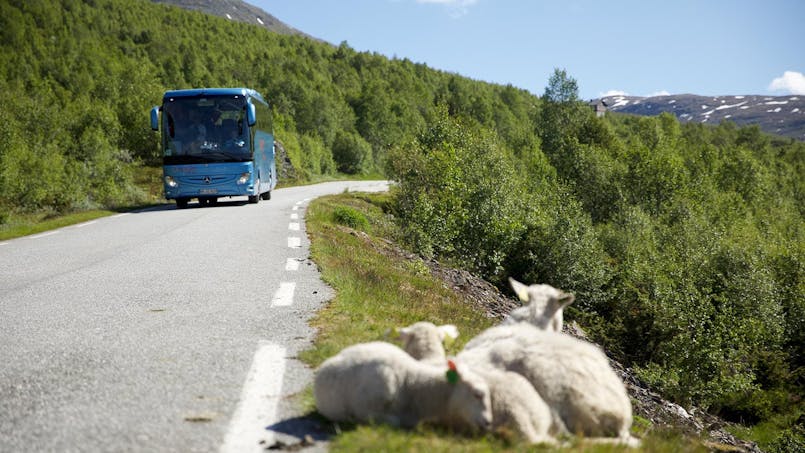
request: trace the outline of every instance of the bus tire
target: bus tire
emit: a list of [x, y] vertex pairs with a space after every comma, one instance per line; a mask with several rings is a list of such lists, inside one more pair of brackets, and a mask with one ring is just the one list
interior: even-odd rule
[[260, 195], [263, 200], [270, 200], [271, 198], [271, 192], [270, 190], [266, 192]]
[[260, 183], [259, 178], [256, 183], [257, 191], [257, 195], [249, 195], [248, 198], [249, 203], [254, 204], [260, 203], [259, 202], [261, 197], [259, 191]]
[[183, 209], [187, 208], [189, 200], [188, 198], [177, 198], [176, 201], [176, 205], [178, 209]]

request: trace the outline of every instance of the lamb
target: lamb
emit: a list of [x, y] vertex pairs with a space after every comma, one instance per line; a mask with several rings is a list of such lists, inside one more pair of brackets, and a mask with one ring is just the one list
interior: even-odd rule
[[528, 323], [518, 323], [490, 328], [470, 341], [457, 357], [464, 362], [476, 367], [491, 366], [518, 373], [526, 378], [550, 407], [556, 412], [570, 432], [591, 437], [613, 437], [617, 439], [608, 439], [634, 446], [640, 442], [631, 437], [632, 411], [631, 404], [624, 385], [609, 365], [607, 358], [600, 349], [593, 345], [564, 334], [544, 331]]
[[[531, 384], [522, 376], [516, 373], [488, 367], [475, 369], [486, 381], [489, 386], [492, 406], [492, 431], [498, 431], [507, 428], [515, 432], [531, 443], [556, 443], [555, 435], [567, 432], [558, 417], [553, 415], [550, 409]], [[408, 327], [397, 329], [404, 342], [404, 350], [417, 360], [437, 364], [447, 361], [442, 343], [446, 339], [453, 340], [459, 335], [454, 325], [438, 326], [428, 322], [418, 322]]]
[[575, 296], [570, 293], [566, 293], [549, 285], [544, 284], [526, 285], [509, 277], [510, 284], [521, 301], [529, 304], [514, 310], [503, 320], [502, 324], [507, 325], [519, 322], [528, 322], [543, 330], [561, 333], [563, 325], [563, 308], [575, 301]]
[[443, 344], [451, 342], [458, 337], [458, 331], [455, 325], [447, 325], [437, 326], [429, 322], [418, 322], [407, 327], [396, 329], [400, 340], [403, 342], [403, 350], [416, 359], [422, 362], [426, 362], [436, 364], [441, 364], [445, 363], [446, 355]]
[[410, 429], [421, 422], [432, 422], [458, 430], [489, 430], [492, 420], [491, 405], [488, 386], [483, 379], [459, 361], [451, 361], [440, 366], [419, 362], [399, 348], [386, 342], [371, 342], [350, 346], [324, 361], [317, 370], [314, 380], [314, 394], [318, 411], [330, 420], [340, 422], [379, 422]]

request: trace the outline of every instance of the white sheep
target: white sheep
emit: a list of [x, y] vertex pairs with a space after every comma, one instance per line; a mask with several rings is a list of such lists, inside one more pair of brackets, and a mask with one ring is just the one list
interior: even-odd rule
[[396, 346], [382, 342], [372, 342], [350, 346], [324, 361], [317, 370], [314, 381], [314, 394], [318, 411], [330, 420], [340, 422], [381, 422], [409, 429], [421, 422], [434, 422], [453, 429], [489, 430], [492, 420], [491, 405], [488, 386], [484, 380], [458, 361], [442, 365], [435, 365], [419, 362]]
[[520, 300], [528, 304], [512, 311], [501, 324], [507, 325], [519, 322], [528, 322], [543, 330], [557, 332], [561, 332], [563, 325], [563, 309], [575, 301], [575, 295], [567, 293], [546, 284], [525, 285], [509, 277], [510, 284]]
[[[503, 428], [510, 429], [532, 443], [556, 443], [555, 435], [567, 432], [558, 417], [553, 415], [548, 406], [527, 379], [516, 373], [488, 367], [473, 368], [475, 372], [485, 379], [489, 387], [492, 407], [492, 430], [497, 431]], [[442, 341], [451, 341], [459, 335], [454, 325], [437, 326], [429, 322], [419, 322], [410, 326], [397, 329], [404, 344], [403, 349], [415, 359], [435, 364], [443, 364], [447, 361]]]
[[609, 365], [607, 358], [598, 347], [564, 334], [544, 331], [528, 323], [518, 323], [490, 328], [470, 341], [458, 355], [463, 362], [477, 368], [491, 366], [518, 373], [526, 378], [550, 407], [559, 415], [570, 432], [590, 437], [608, 437], [629, 445], [638, 445], [638, 441], [631, 437], [632, 411], [631, 404], [624, 385]]
[[459, 334], [456, 326], [450, 324], [438, 326], [429, 322], [418, 322], [406, 327], [395, 329], [399, 338], [403, 344], [403, 350], [417, 360], [437, 364], [441, 364], [445, 363], [446, 355], [444, 344], [449, 343], [456, 339]]

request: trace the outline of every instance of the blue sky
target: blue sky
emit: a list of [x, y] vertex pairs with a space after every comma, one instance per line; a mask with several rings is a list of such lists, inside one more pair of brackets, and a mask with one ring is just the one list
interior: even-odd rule
[[805, 0], [557, 0], [551, 1], [529, 0], [247, 0], [290, 26], [336, 45], [345, 40], [353, 49], [402, 58], [475, 79], [517, 86], [540, 96], [554, 68], [563, 68], [578, 81], [580, 97], [587, 99], [615, 93], [642, 96], [661, 94], [738, 95], [770, 95], [805, 94]]

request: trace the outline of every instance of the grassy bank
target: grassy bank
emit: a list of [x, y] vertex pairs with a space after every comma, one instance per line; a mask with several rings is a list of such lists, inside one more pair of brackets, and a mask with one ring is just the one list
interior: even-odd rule
[[[472, 308], [469, 303], [432, 276], [421, 260], [395, 252], [388, 242], [398, 235], [390, 216], [383, 211], [388, 202], [388, 195], [343, 194], [313, 200], [306, 215], [308, 233], [312, 240], [312, 257], [321, 269], [323, 279], [336, 290], [336, 297], [317, 315], [312, 324], [319, 331], [314, 347], [299, 356], [313, 368], [344, 347], [359, 342], [390, 339], [387, 332], [395, 326], [403, 326], [426, 319], [437, 324], [450, 323], [457, 325], [461, 334], [458, 340], [448, 348], [448, 353], [456, 353], [470, 338], [495, 322]], [[512, 451], [553, 451], [553, 448], [529, 446], [510, 436], [488, 436], [473, 438], [458, 436], [423, 425], [413, 431], [398, 430], [387, 426], [339, 426], [339, 434], [333, 439], [332, 451], [467, 451], [471, 452]], [[644, 439], [644, 451], [661, 452], [691, 452], [708, 450], [696, 440], [685, 438], [678, 433], [658, 430], [636, 423], [641, 431], [650, 430]], [[622, 447], [574, 443], [561, 451], [577, 452], [601, 452], [628, 451]], [[309, 410], [315, 410], [312, 398], [308, 395]]]
[[139, 168], [135, 175], [135, 184], [143, 195], [141, 202], [135, 205], [121, 206], [114, 209], [92, 209], [70, 212], [60, 212], [47, 209], [43, 209], [37, 212], [3, 212], [0, 206], [0, 241], [7, 240], [39, 233], [93, 220], [99, 218], [166, 202], [162, 196], [161, 167], [144, 167]]

